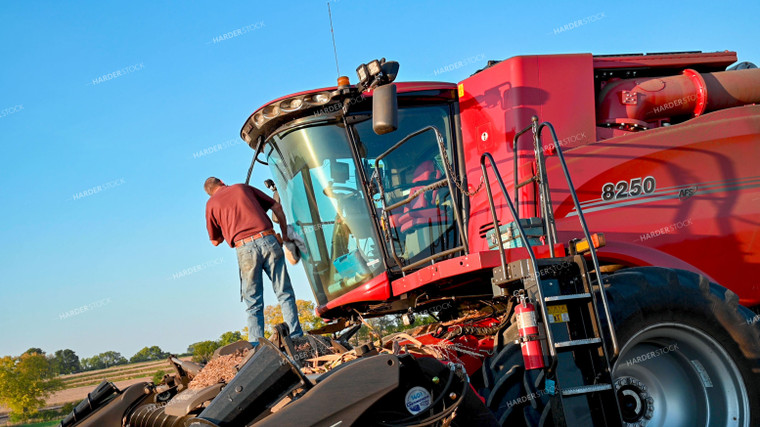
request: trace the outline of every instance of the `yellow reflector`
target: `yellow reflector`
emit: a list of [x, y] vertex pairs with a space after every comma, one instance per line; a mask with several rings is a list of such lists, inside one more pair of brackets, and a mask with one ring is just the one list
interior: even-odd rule
[[[606, 241], [605, 237], [603, 233], [593, 233], [591, 237], [594, 247], [594, 248], [598, 248], [602, 247], [606, 245]], [[584, 238], [583, 240], [576, 242], [575, 246], [576, 252], [581, 254], [589, 251], [590, 249], [588, 241]]]

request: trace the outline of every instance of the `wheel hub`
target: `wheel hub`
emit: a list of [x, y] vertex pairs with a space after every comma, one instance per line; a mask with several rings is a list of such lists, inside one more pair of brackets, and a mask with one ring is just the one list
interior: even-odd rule
[[647, 390], [647, 386], [637, 379], [629, 376], [625, 376], [616, 379], [615, 383], [615, 387], [617, 398], [621, 408], [621, 413], [625, 426], [646, 426], [652, 418], [654, 410], [654, 400]]

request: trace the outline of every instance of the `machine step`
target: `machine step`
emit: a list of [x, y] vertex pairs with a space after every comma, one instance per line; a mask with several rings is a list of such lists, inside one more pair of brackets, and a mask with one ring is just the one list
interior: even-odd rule
[[601, 338], [588, 338], [586, 339], [582, 339], [566, 341], [557, 342], [553, 343], [555, 348], [560, 351], [567, 351], [572, 350], [576, 348], [581, 347], [601, 344]]
[[550, 305], [553, 304], [559, 304], [567, 302], [586, 301], [591, 301], [591, 293], [580, 293], [578, 294], [572, 294], [553, 296], [549, 296], [544, 298], [545, 302]]
[[612, 391], [612, 384], [593, 384], [595, 385], [590, 385], [570, 388], [561, 390], [562, 396], [573, 396], [603, 391]]

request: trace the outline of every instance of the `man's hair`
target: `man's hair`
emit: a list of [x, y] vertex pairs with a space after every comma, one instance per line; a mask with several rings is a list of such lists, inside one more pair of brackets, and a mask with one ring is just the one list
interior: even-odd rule
[[222, 185], [222, 181], [215, 177], [208, 177], [204, 184], [204, 190], [205, 190], [207, 194], [211, 195], [213, 190], [218, 187]]

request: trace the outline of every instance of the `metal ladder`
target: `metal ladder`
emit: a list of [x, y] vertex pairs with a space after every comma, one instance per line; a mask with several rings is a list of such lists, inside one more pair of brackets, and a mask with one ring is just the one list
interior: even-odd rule
[[[620, 353], [601, 277], [599, 263], [596, 251], [595, 242], [590, 234], [553, 127], [549, 122], [540, 123], [534, 115], [531, 125], [516, 134], [515, 143], [520, 136], [532, 130], [537, 164], [537, 174], [527, 182], [536, 182], [539, 186], [541, 210], [546, 220], [547, 241], [550, 245], [550, 258], [538, 260], [531, 246], [491, 153], [481, 155], [481, 168], [499, 247], [501, 265], [495, 269], [492, 283], [495, 295], [505, 295], [505, 288], [517, 281], [521, 281], [527, 294], [535, 301], [543, 327], [539, 328], [548, 348], [550, 362], [545, 371], [545, 388], [551, 399], [552, 414], [556, 425], [582, 426], [593, 425], [622, 425], [622, 420], [612, 379], [610, 361], [604, 332], [607, 328], [614, 356]], [[549, 128], [577, 213], [586, 240], [571, 242], [569, 257], [556, 258], [553, 245], [556, 241], [556, 231], [553, 219], [541, 139], [541, 130]], [[507, 203], [529, 258], [507, 264], [485, 160], [490, 163], [501, 191]], [[593, 279], [582, 253], [590, 252], [593, 268]], [[604, 323], [598, 310], [598, 298], [604, 311]]]

